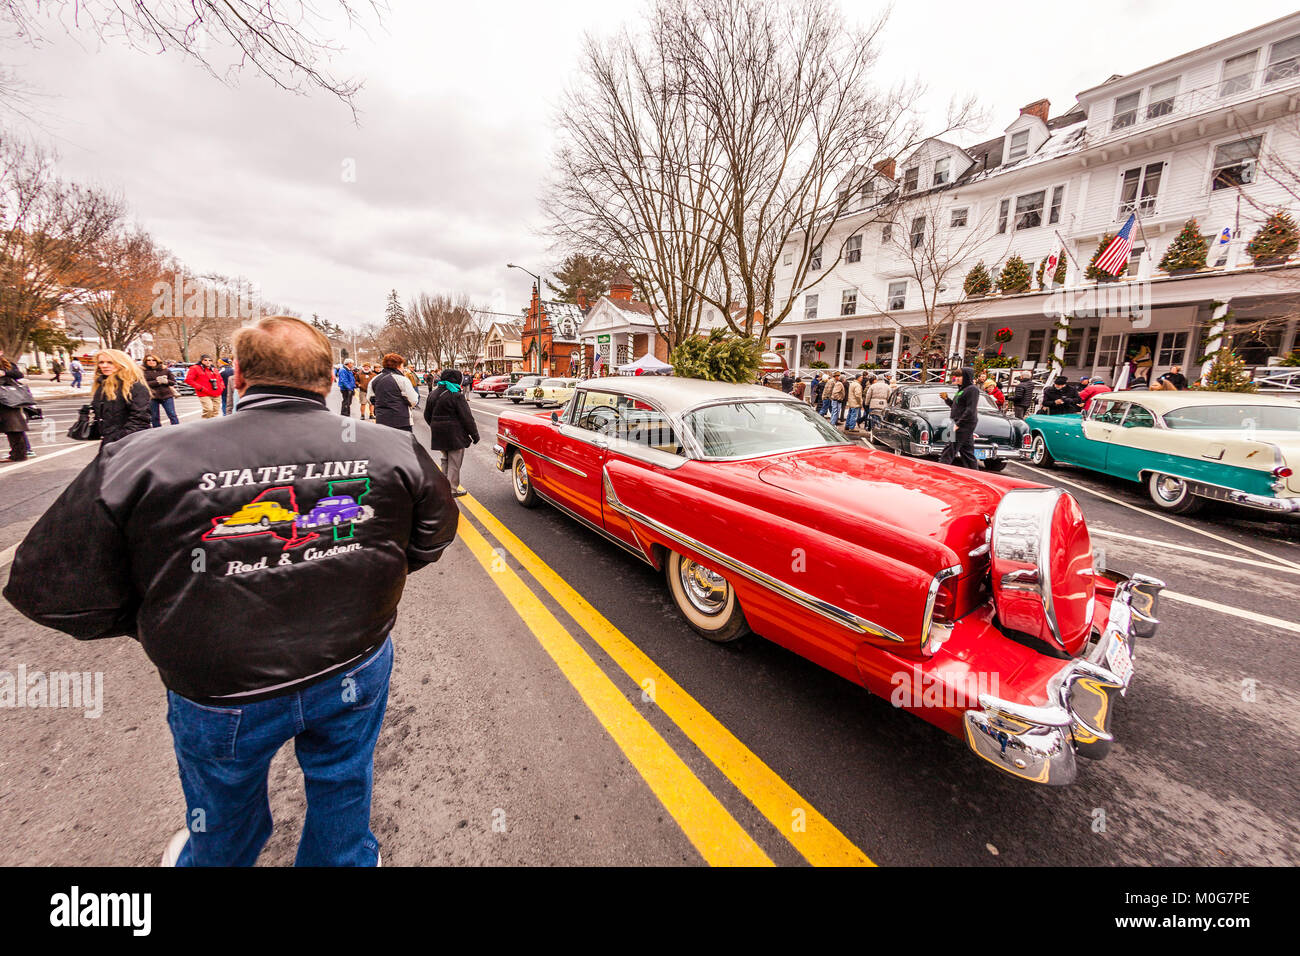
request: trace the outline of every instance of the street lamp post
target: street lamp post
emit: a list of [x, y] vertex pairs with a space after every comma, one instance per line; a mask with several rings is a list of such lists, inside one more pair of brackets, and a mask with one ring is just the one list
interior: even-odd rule
[[[538, 304], [537, 307], [537, 330], [536, 334], [539, 341], [543, 332], [549, 330], [543, 328], [542, 323], [541, 294], [541, 278], [536, 274], [518, 265], [511, 263], [507, 263], [507, 267], [518, 269], [533, 277], [535, 279]], [[540, 343], [536, 350], [540, 367]], [[539, 367], [534, 370], [540, 372], [543, 370]]]

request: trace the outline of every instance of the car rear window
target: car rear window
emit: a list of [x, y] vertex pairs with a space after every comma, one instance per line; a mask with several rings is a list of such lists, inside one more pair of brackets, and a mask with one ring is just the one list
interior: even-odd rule
[[1240, 429], [1253, 428], [1265, 430], [1300, 431], [1300, 404], [1294, 407], [1265, 405], [1232, 404], [1225, 405], [1189, 406], [1166, 412], [1163, 417], [1168, 427], [1176, 429]]

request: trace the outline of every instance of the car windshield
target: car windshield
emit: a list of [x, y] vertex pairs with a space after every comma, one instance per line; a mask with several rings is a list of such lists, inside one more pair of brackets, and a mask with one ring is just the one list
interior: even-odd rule
[[537, 385], [541, 380], [540, 376], [527, 376], [520, 379], [516, 384], [519, 386], [530, 386]]
[[1176, 429], [1241, 429], [1252, 428], [1266, 430], [1300, 431], [1300, 406], [1286, 406], [1234, 404], [1226, 405], [1189, 406], [1165, 412], [1163, 418], [1168, 427]]
[[[915, 391], [909, 396], [907, 407], [918, 411], [937, 410], [947, 410], [948, 406], [940, 396], [946, 391], [951, 399], [955, 396], [960, 386], [955, 385], [950, 387], [938, 387], [931, 389], [923, 389]], [[997, 411], [996, 405], [988, 394], [981, 392], [979, 404], [982, 409], [987, 410]]]
[[696, 439], [706, 457], [723, 458], [761, 456], [799, 448], [852, 443], [803, 403], [773, 401], [741, 401], [703, 407], [684, 416], [683, 422]]

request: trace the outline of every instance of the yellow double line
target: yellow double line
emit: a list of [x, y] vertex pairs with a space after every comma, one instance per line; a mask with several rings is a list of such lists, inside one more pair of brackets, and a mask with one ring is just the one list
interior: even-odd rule
[[[869, 858], [683, 689], [471, 495], [460, 498], [465, 507], [615, 663], [639, 686], [649, 692], [655, 704], [769, 821], [811, 865], [874, 865]], [[772, 860], [651, 725], [514, 570], [507, 566], [480, 531], [469, 522], [461, 522], [459, 533], [470, 550], [690, 840], [709, 865], [772, 865]]]

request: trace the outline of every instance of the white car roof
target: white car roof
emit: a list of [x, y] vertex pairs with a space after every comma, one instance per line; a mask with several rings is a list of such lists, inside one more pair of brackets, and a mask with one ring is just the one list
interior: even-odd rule
[[1266, 394], [1187, 390], [1174, 391], [1137, 389], [1099, 393], [1093, 397], [1094, 401], [1105, 400], [1135, 401], [1154, 411], [1162, 413], [1184, 407], [1224, 405], [1271, 406], [1295, 408], [1300, 403], [1295, 399]]
[[757, 385], [740, 385], [672, 376], [640, 376], [632, 377], [615, 376], [585, 380], [578, 387], [616, 393], [653, 403], [669, 414], [679, 415], [699, 405], [717, 401], [771, 400], [795, 402], [799, 400], [778, 390]]

